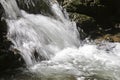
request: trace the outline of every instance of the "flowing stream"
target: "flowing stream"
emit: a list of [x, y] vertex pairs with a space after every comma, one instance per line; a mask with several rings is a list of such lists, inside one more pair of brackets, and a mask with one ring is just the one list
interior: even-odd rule
[[[109, 43], [107, 42], [97, 45], [93, 43], [84, 43], [82, 46], [80, 43], [79, 34], [77, 30], [76, 25], [75, 23], [70, 21], [67, 14], [58, 3], [56, 0], [43, 0], [49, 7], [53, 15], [46, 16], [38, 13], [39, 14], [31, 14], [19, 8], [16, 1], [14, 0], [0, 0], [0, 2], [2, 5], [5, 11], [6, 16], [5, 19], [7, 23], [8, 27], [8, 32], [7, 36], [10, 41], [15, 45], [11, 46], [13, 49], [17, 49], [24, 60], [28, 69], [30, 73], [34, 74], [34, 77], [27, 77], [27, 79], [26, 79], [25, 75], [21, 75], [25, 77], [24, 78], [20, 75], [10, 80], [119, 80], [120, 80], [120, 43]], [[31, 4], [35, 7], [34, 0], [24, 0], [25, 4], [29, 6], [29, 4]], [[18, 0], [19, 3], [22, 0]], [[37, 0], [35, 1], [39, 1], [41, 0]]]

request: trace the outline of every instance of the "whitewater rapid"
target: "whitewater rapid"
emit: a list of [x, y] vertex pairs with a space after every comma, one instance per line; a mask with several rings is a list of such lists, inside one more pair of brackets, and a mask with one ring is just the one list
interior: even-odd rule
[[[119, 80], [120, 78], [120, 59], [120, 44], [118, 43], [109, 43], [105, 44], [105, 42], [103, 45], [98, 47], [97, 45], [87, 44], [84, 45], [84, 46], [77, 48], [67, 48], [57, 53], [52, 59], [48, 61], [44, 61], [35, 65], [36, 66], [31, 67], [31, 69], [30, 70], [38, 74], [48, 78], [55, 75], [59, 77], [59, 75], [73, 75], [79, 80], [86, 80], [87, 77], [91, 80]], [[92, 77], [92, 79], [91, 79], [88, 77]]]
[[[6, 16], [5, 19], [7, 23], [8, 27], [8, 32], [7, 37], [14, 45], [10, 46], [14, 49], [17, 49], [24, 60], [26, 64], [26, 66], [31, 73], [34, 73], [43, 80], [48, 80], [49, 77], [53, 80], [63, 80], [61, 79], [68, 80], [86, 80], [87, 78], [91, 80], [120, 80], [120, 43], [112, 43], [106, 42], [98, 44], [89, 43], [85, 43], [81, 45], [80, 44], [79, 34], [77, 30], [76, 25], [75, 23], [70, 21], [66, 13], [62, 11], [62, 7], [60, 6], [56, 0], [44, 0], [49, 6], [54, 15], [52, 16], [47, 16], [39, 14], [31, 14], [26, 12], [26, 11], [19, 9], [19, 8], [15, 0], [0, 0], [0, 2], [2, 5], [5, 11]], [[65, 78], [68, 76], [73, 76], [74, 78], [73, 79]], [[33, 4], [33, 0], [29, 0], [27, 1], [32, 1]], [[35, 53], [36, 51], [37, 55], [33, 53]]]

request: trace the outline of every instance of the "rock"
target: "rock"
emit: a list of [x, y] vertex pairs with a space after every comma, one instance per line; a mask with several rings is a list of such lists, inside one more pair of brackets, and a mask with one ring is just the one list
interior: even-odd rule
[[[120, 24], [120, 8], [118, 7], [120, 7], [119, 3], [120, 5], [120, 0], [61, 0], [59, 1], [60, 3], [65, 9], [66, 7], [67, 12], [71, 13], [70, 14], [71, 19], [76, 21], [75, 22], [77, 23], [78, 27], [82, 28], [83, 30], [88, 36], [85, 37], [91, 36], [92, 39], [96, 39], [98, 37], [108, 34], [113, 34], [111, 35], [119, 33], [120, 29], [120, 28], [116, 28], [116, 25], [119, 24]], [[89, 17], [86, 17], [87, 16]]]
[[7, 25], [5, 21], [6, 20], [3, 20], [1, 19], [4, 13], [4, 10], [0, 4], [0, 74], [1, 74], [5, 71], [9, 69], [14, 69], [22, 66], [23, 65], [23, 61], [21, 60], [20, 62], [19, 59], [21, 58], [19, 54], [17, 54], [15, 55], [13, 51], [10, 50], [10, 46], [12, 45], [11, 41], [8, 40], [6, 36], [7, 34]]
[[[100, 4], [100, 0], [64, 0], [62, 6], [63, 4], [63, 7], [67, 9], [68, 12], [77, 12], [90, 14], [87, 12], [94, 10], [99, 7], [103, 7], [104, 6]], [[92, 11], [94, 12], [90, 12], [90, 13], [94, 13], [97, 11]]]
[[104, 41], [115, 42], [120, 42], [120, 33], [116, 34], [113, 34], [115, 35], [109, 34], [103, 35], [103, 36], [96, 39], [95, 41], [98, 42]]
[[49, 15], [53, 15], [53, 13], [52, 13], [48, 4], [42, 0], [28, 0], [30, 1], [26, 0], [16, 0], [19, 7], [21, 9], [25, 10], [26, 12], [34, 14], [32, 13], [36, 14], [40, 13], [38, 14]]
[[[92, 34], [95, 33], [97, 30], [98, 32], [98, 27], [96, 27], [96, 22], [94, 18], [87, 15], [76, 13], [70, 13], [70, 18], [74, 21], [76, 22], [77, 26], [84, 30], [84, 31], [79, 33], [82, 35], [85, 35], [81, 37], [83, 38], [85, 37], [89, 37], [88, 36], [91, 35], [91, 37], [96, 35]], [[90, 35], [88, 35], [88, 34], [89, 34]]]
[[96, 23], [94, 19], [94, 18], [91, 17], [83, 14], [74, 13], [70, 13], [70, 18], [77, 23], [77, 25], [81, 27], [82, 29], [86, 30], [86, 32], [93, 30], [91, 29], [95, 30], [95, 24], [96, 26], [95, 22]]

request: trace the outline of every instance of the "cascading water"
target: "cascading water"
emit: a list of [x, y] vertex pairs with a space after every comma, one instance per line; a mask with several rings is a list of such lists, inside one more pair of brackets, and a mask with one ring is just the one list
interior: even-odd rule
[[[61, 21], [50, 18], [46, 16], [40, 15], [41, 14], [37, 15], [29, 14], [24, 11], [20, 11], [17, 5], [15, 0], [10, 0], [4, 1], [6, 0], [1, 0], [1, 3], [3, 6], [7, 15], [7, 17], [6, 21], [9, 27], [8, 33], [8, 37], [14, 44], [14, 48], [18, 49], [20, 52], [20, 53], [24, 59], [27, 65], [33, 65], [35, 61], [34, 54], [32, 54], [36, 51], [38, 54], [46, 59], [48, 59], [53, 55], [60, 50], [64, 49], [65, 47], [72, 46], [74, 47], [79, 46], [79, 41], [75, 38], [77, 37], [75, 33], [76, 33], [77, 29], [75, 32], [75, 30], [71, 32], [73, 26], [71, 25], [72, 23], [65, 19], [64, 16], [59, 8], [59, 6], [55, 3], [57, 2], [51, 3], [50, 3], [51, 8], [54, 12], [55, 15], [59, 17], [57, 18], [61, 20]], [[58, 15], [56, 11], [56, 10], [56, 8], [59, 13]], [[75, 35], [74, 37], [70, 35]], [[14, 3], [14, 7], [13, 5]]]
[[[54, 16], [44, 16], [40, 14], [30, 14], [24, 11], [19, 9], [15, 0], [0, 0], [0, 2], [5, 10], [6, 16], [5, 20], [6, 20], [8, 27], [8, 32], [7, 36], [9, 40], [11, 40], [14, 45], [14, 46], [11, 47], [20, 51], [19, 53], [23, 58], [26, 63], [28, 68], [30, 72], [35, 73], [40, 79], [41, 80], [63, 80], [61, 79], [68, 80], [119, 80], [120, 78], [120, 48], [120, 44], [118, 43], [103, 43], [102, 46], [97, 45], [90, 43], [92, 44], [85, 44], [82, 46], [80, 46], [80, 41], [78, 37], [79, 36], [74, 22], [71, 22], [66, 14], [63, 14], [62, 9], [59, 5], [56, 0], [44, 0], [46, 4], [48, 4]], [[32, 0], [24, 0], [28, 6], [29, 2], [35, 5]], [[41, 61], [41, 57], [45, 59], [46, 60]], [[35, 51], [37, 54], [37, 59], [35, 56]], [[68, 78], [70, 77], [68, 76], [74, 76], [72, 77]]]

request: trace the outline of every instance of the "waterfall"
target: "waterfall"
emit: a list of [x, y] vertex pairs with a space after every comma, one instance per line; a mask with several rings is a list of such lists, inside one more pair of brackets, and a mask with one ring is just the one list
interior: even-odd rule
[[[10, 46], [14, 49], [18, 49], [19, 53], [23, 58], [30, 72], [34, 73], [42, 78], [42, 79], [39, 80], [49, 80], [46, 78], [52, 77], [52, 80], [61, 80], [64, 78], [60, 78], [62, 77], [70, 75], [74, 76], [76, 80], [120, 80], [120, 43], [110, 43], [106, 42], [104, 43], [100, 43], [100, 45], [98, 45], [91, 43], [87, 43], [82, 46], [80, 46], [79, 34], [77, 30], [76, 25], [75, 23], [70, 21], [70, 20], [61, 7], [56, 0], [43, 0], [50, 8], [50, 9], [53, 14], [51, 17], [51, 15], [47, 16], [40, 14], [31, 14], [19, 8], [16, 1], [14, 0], [0, 0], [0, 2], [2, 5], [5, 11], [6, 16], [5, 19], [8, 26], [8, 30], [7, 37], [14, 45]], [[29, 9], [29, 4], [32, 4], [35, 8], [34, 0], [23, 0], [28, 7]], [[72, 80], [74, 79], [63, 79], [65, 80]], [[17, 0], [20, 1], [22, 0]]]
[[[1, 4], [2, 4], [5, 10], [6, 16], [6, 21], [9, 28], [8, 31], [8, 35], [7, 35], [10, 40], [11, 40], [14, 45], [13, 47], [21, 52], [20, 53], [20, 54], [23, 58], [28, 66], [32, 65], [37, 62], [33, 53], [36, 52], [37, 52], [39, 56], [41, 56], [46, 59], [50, 59], [55, 53], [69, 46], [70, 47], [77, 47], [80, 45], [79, 42], [79, 41], [76, 35], [77, 35], [77, 30], [75, 25], [74, 22], [70, 22], [69, 20], [65, 18], [64, 14], [63, 14], [59, 5], [57, 2], [47, 1], [45, 2], [48, 3], [49, 3], [50, 7], [57, 19], [51, 18], [48, 16], [44, 16], [40, 14], [35, 15], [33, 14], [29, 14], [23, 10], [21, 10], [19, 9], [15, 0], [1, 0]], [[74, 36], [71, 36], [72, 35]]]

